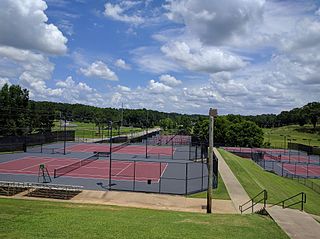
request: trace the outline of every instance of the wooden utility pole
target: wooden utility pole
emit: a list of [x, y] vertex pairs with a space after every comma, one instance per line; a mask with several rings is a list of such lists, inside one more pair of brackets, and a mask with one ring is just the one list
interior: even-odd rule
[[212, 209], [212, 195], [213, 177], [213, 166], [212, 168], [213, 162], [213, 147], [214, 131], [213, 133], [214, 125], [214, 117], [217, 116], [217, 109], [214, 109], [210, 108], [209, 113], [210, 120], [209, 127], [209, 140], [208, 159], [207, 163], [208, 171], [208, 180], [207, 199], [207, 213], [211, 213]]

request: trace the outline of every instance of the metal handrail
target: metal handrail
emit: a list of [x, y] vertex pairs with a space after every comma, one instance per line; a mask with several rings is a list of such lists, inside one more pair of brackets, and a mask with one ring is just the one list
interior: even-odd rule
[[[288, 208], [294, 205], [302, 203], [301, 204], [300, 210], [303, 211], [304, 209], [304, 205], [307, 201], [306, 200], [306, 193], [302, 192], [301, 192], [297, 194], [281, 201], [279, 201], [279, 202], [272, 205], [270, 206], [272, 207], [276, 205], [277, 205], [281, 204], [282, 208]], [[285, 207], [285, 202], [301, 195], [301, 200], [297, 202], [290, 204], [286, 206]]]
[[[262, 191], [248, 201], [241, 205], [239, 205], [239, 209], [241, 213], [241, 214], [245, 211], [251, 208], [251, 211], [253, 214], [254, 210], [254, 206], [261, 202], [262, 200], [264, 205], [263, 208], [264, 209], [265, 209], [268, 196], [267, 192], [266, 190], [262, 190]], [[263, 198], [259, 200], [256, 202], [254, 202], [254, 198], [255, 199], [261, 195], [262, 194], [263, 194]], [[246, 204], [250, 203], [252, 204], [244, 209], [243, 208]]]

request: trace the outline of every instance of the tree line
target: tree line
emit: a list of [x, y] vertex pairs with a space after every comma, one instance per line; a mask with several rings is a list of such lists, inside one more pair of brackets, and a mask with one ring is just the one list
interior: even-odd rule
[[[86, 123], [94, 123], [98, 128], [107, 127], [111, 120], [116, 125], [137, 127], [144, 128], [162, 125], [166, 128], [171, 128], [182, 127], [190, 130], [191, 127], [201, 115], [191, 115], [175, 113], [168, 113], [145, 109], [128, 109], [102, 108], [80, 104], [73, 104], [42, 101], [38, 102], [29, 99], [29, 93], [27, 89], [23, 89], [18, 85], [11, 85], [5, 84], [0, 91], [0, 136], [11, 135], [23, 135], [35, 132], [40, 132], [51, 131], [54, 125], [55, 120], [83, 122]], [[167, 121], [174, 122], [167, 126]]]
[[246, 119], [256, 123], [259, 126], [265, 128], [278, 127], [296, 124], [297, 125], [303, 126], [306, 124], [312, 124], [313, 128], [315, 129], [320, 117], [320, 102], [311, 102], [299, 108], [295, 108], [289, 111], [282, 111], [279, 115], [273, 114], [265, 114], [254, 116], [242, 116]]
[[[28, 90], [24, 89], [17, 85], [13, 85], [9, 86], [5, 84], [0, 91], [0, 136], [11, 135], [22, 135], [39, 132], [51, 131], [54, 125], [54, 120], [78, 121], [76, 122], [94, 123], [99, 129], [108, 125], [110, 121], [123, 126], [129, 126], [145, 128], [148, 127], [159, 126], [166, 130], [183, 134], [192, 135], [202, 141], [208, 141], [208, 131], [209, 121], [208, 116], [200, 115], [191, 115], [175, 113], [168, 113], [145, 109], [130, 109], [102, 108], [80, 104], [75, 104], [51, 102], [44, 101], [40, 102], [30, 100]], [[229, 115], [223, 116], [218, 116], [215, 121], [215, 142], [222, 145], [260, 147], [263, 143], [263, 133], [260, 127], [274, 127], [292, 124], [296, 124], [303, 125], [307, 123], [311, 123], [316, 127], [320, 111], [320, 102], [312, 102], [300, 108], [296, 108], [290, 111], [284, 111], [277, 115], [273, 114], [266, 114], [254, 116]]]

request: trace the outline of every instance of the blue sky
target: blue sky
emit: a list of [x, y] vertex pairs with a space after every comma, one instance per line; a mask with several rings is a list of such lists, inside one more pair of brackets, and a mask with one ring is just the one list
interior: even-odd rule
[[84, 0], [1, 0], [0, 5], [0, 86], [5, 83], [21, 85], [30, 90], [30, 99], [87, 104], [102, 107], [120, 107], [122, 102], [126, 108], [145, 108], [171, 112], [207, 114], [210, 107], [218, 108], [220, 114], [247, 114], [274, 113], [300, 106], [312, 101], [319, 101], [320, 69], [320, 2], [315, 0], [300, 1], [252, 0], [227, 0], [223, 1], [201, 0], [154, 0], [140, 1], [98, 0], [94, 1]]

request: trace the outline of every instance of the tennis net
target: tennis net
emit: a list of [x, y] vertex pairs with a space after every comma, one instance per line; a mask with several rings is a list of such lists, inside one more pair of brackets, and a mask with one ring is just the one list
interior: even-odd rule
[[123, 148], [129, 145], [131, 143], [128, 141], [120, 145], [113, 147], [112, 148], [112, 152], [114, 152], [118, 151]]
[[56, 178], [64, 175], [81, 167], [87, 165], [92, 162], [97, 160], [98, 158], [99, 160], [99, 153], [94, 154], [94, 155], [71, 164], [55, 169], [54, 170], [54, 178]]

